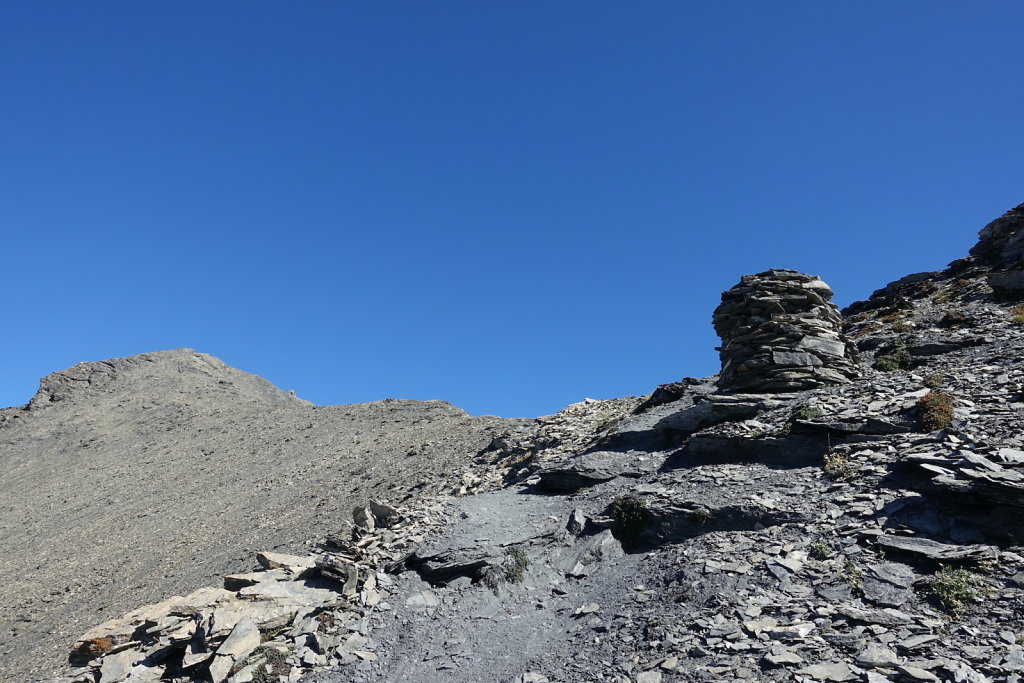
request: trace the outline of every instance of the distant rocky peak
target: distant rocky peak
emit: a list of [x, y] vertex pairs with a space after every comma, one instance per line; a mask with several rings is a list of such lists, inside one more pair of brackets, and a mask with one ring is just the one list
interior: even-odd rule
[[306, 403], [290, 392], [282, 391], [263, 378], [232, 368], [215, 357], [186, 348], [181, 348], [101, 361], [79, 363], [72, 367], [49, 374], [41, 379], [39, 389], [25, 407], [31, 411], [82, 400], [109, 398], [122, 402], [188, 403], [201, 401], [212, 395], [232, 396], [237, 400], [284, 404]]
[[1020, 204], [986, 225], [979, 233], [979, 242], [970, 250], [970, 254], [989, 265], [996, 268], [1018, 267], [1024, 259], [1024, 204]]
[[979, 241], [970, 251], [971, 255], [991, 268], [987, 278], [988, 283], [997, 297], [1005, 299], [1024, 299], [1024, 204], [1020, 204], [985, 226], [980, 232]]
[[799, 391], [847, 381], [859, 375], [855, 357], [855, 348], [842, 334], [842, 316], [831, 301], [833, 293], [830, 287], [818, 277], [784, 269], [773, 269], [761, 273], [743, 276], [739, 284], [722, 294], [722, 302], [713, 314], [713, 326], [723, 342], [719, 349], [722, 362], [719, 387], [726, 391], [771, 392]]
[[847, 333], [860, 337], [866, 329], [879, 327], [879, 322], [887, 326], [895, 318], [903, 318], [910, 311], [922, 305], [940, 305], [951, 310], [965, 302], [981, 299], [1010, 300], [1024, 299], [1024, 203], [1007, 212], [981, 229], [978, 243], [971, 248], [968, 256], [954, 260], [945, 269], [908, 275], [896, 280], [873, 292], [868, 299], [855, 302], [842, 311], [848, 323]]

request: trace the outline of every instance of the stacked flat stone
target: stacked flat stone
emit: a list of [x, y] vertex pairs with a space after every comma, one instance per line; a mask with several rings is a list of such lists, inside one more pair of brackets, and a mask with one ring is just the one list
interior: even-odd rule
[[761, 393], [797, 391], [846, 382], [859, 375], [855, 346], [844, 337], [841, 330], [842, 318], [836, 306], [830, 302], [833, 293], [830, 287], [817, 277], [783, 269], [773, 269], [757, 274], [743, 276], [739, 284], [722, 294], [722, 302], [713, 315], [713, 326], [723, 342], [719, 349], [722, 366], [718, 385], [724, 391]]

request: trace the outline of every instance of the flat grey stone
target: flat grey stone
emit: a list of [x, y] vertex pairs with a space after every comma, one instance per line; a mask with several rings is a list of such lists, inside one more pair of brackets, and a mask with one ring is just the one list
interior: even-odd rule
[[127, 678], [133, 666], [141, 654], [136, 650], [133, 649], [124, 651], [104, 657], [102, 665], [100, 669], [100, 676], [99, 683], [119, 683]]
[[408, 597], [406, 601], [406, 605], [415, 609], [425, 609], [439, 606], [440, 602], [436, 594], [430, 590], [426, 590]]
[[900, 607], [912, 598], [912, 591], [908, 588], [899, 587], [871, 576], [867, 576], [863, 580], [860, 587], [865, 599], [875, 605], [886, 607]]
[[885, 581], [895, 586], [905, 588], [911, 587], [918, 578], [914, 571], [907, 565], [899, 563], [888, 562], [878, 565], [874, 565], [869, 568], [871, 574], [880, 580]]
[[261, 633], [250, 617], [246, 616], [240, 619], [227, 638], [216, 651], [217, 656], [227, 656], [237, 660], [245, 659], [261, 642]]
[[822, 664], [815, 664], [800, 669], [795, 673], [807, 676], [818, 681], [833, 681], [837, 682], [853, 680], [858, 678], [845, 663], [839, 662]]
[[874, 542], [885, 548], [919, 555], [935, 561], [946, 560], [994, 560], [998, 558], [998, 550], [992, 546], [976, 545], [960, 546], [942, 543], [924, 538], [888, 535], [877, 536]]
[[884, 646], [875, 643], [871, 643], [857, 655], [855, 662], [858, 666], [866, 668], [891, 668], [898, 664], [899, 660], [896, 653]]
[[898, 672], [907, 679], [911, 681], [924, 682], [941, 681], [939, 677], [927, 670], [922, 668], [910, 665], [902, 665], [897, 667]]

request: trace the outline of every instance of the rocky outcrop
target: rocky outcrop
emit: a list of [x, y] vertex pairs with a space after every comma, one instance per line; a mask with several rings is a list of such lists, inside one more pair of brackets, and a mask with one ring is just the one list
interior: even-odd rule
[[403, 565], [423, 533], [439, 524], [440, 505], [426, 502], [403, 515], [393, 506], [371, 500], [368, 507], [355, 507], [350, 537], [328, 539], [326, 552], [304, 556], [265, 552], [256, 555], [262, 570], [224, 577], [224, 588], [208, 587], [134, 610], [90, 629], [78, 639], [69, 661], [82, 667], [53, 683], [123, 683], [164, 680], [243, 683], [274, 680], [281, 674], [294, 681], [302, 672], [318, 666], [357, 662], [376, 656], [366, 650], [365, 620], [394, 593], [392, 572]]
[[1024, 204], [1021, 204], [987, 225], [981, 230], [978, 244], [971, 249], [971, 254], [984, 262], [992, 268], [987, 279], [994, 292], [1006, 298], [1021, 298], [1024, 294]]
[[948, 317], [943, 327], [957, 327], [971, 324], [971, 320], [963, 318], [958, 306], [987, 299], [994, 293], [998, 299], [1018, 300], [1024, 296], [1024, 205], [1019, 205], [988, 224], [979, 232], [979, 239], [968, 256], [954, 260], [945, 269], [908, 275], [889, 283], [873, 292], [868, 299], [853, 303], [842, 311], [849, 328], [846, 333], [855, 337], [865, 331], [881, 332], [894, 324], [905, 324], [908, 314], [930, 301], [943, 306]]
[[742, 276], [740, 283], [722, 295], [722, 302], [713, 315], [714, 328], [723, 341], [719, 350], [722, 364], [718, 387], [733, 392], [792, 392], [845, 382], [859, 375], [854, 346], [843, 337], [841, 317], [835, 305], [831, 303], [832, 290], [819, 278], [794, 271], [774, 269], [753, 275]]

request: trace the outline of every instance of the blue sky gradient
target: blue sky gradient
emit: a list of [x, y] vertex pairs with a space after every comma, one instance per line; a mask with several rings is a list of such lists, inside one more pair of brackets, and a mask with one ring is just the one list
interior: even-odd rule
[[0, 343], [0, 405], [19, 405], [33, 395], [39, 376], [77, 363], [181, 346], [195, 347], [322, 405], [392, 398], [445, 399], [475, 415], [540, 416], [582, 399], [647, 393], [659, 383], [718, 371], [710, 316], [722, 292], [746, 273], [784, 266], [821, 275], [844, 306], [906, 273], [937, 269], [966, 253], [983, 224], [1024, 200], [1020, 29], [1024, 8], [1020, 2], [560, 2], [436, 2], [5, 3], [0, 9], [0, 224], [3, 236], [4, 334]]

